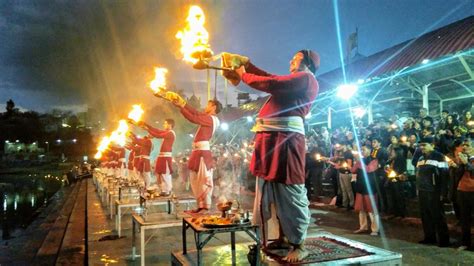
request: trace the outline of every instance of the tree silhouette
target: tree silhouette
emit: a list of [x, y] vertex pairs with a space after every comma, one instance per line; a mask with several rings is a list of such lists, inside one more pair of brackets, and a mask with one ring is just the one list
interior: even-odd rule
[[6, 110], [8, 114], [14, 113], [13, 112], [15, 105], [15, 104], [12, 99], [9, 99], [6, 103]]

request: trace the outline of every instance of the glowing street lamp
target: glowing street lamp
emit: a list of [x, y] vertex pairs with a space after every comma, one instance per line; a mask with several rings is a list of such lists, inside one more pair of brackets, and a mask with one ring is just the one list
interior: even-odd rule
[[354, 84], [344, 84], [337, 87], [337, 96], [345, 100], [349, 100], [357, 91], [358, 90], [358, 86]]
[[360, 107], [357, 107], [353, 109], [353, 110], [355, 117], [360, 119], [361, 118], [366, 114], [366, 110], [364, 108]]
[[226, 131], [230, 128], [229, 127], [228, 123], [222, 123], [220, 127], [221, 127], [222, 130]]

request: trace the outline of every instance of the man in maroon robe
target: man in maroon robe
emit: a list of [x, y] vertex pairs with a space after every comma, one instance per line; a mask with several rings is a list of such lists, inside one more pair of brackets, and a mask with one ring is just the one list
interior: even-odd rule
[[134, 159], [137, 164], [136, 169], [139, 175], [145, 184], [145, 188], [149, 188], [151, 185], [151, 173], [150, 155], [153, 145], [151, 139], [147, 136], [140, 138], [130, 132], [130, 136], [134, 144], [136, 144], [139, 148], [137, 153], [135, 153], [135, 157]]
[[176, 138], [176, 133], [172, 130], [175, 123], [173, 119], [165, 119], [163, 126], [164, 129], [162, 130], [155, 128], [145, 123], [139, 123], [138, 125], [148, 131], [148, 132], [153, 138], [163, 139], [158, 157], [156, 159], [155, 169], [155, 173], [157, 177], [157, 182], [160, 186], [161, 190], [160, 196], [170, 196], [172, 189], [172, 178], [171, 174], [173, 173], [172, 164], [172, 150], [173, 144]]
[[[259, 112], [254, 129], [256, 133], [255, 140], [255, 148], [250, 166], [252, 173], [258, 177], [255, 206], [257, 222], [261, 222], [264, 235], [264, 244], [268, 249], [286, 247], [290, 248], [288, 255], [283, 259], [291, 263], [300, 261], [308, 255], [308, 251], [303, 246], [310, 220], [309, 203], [306, 196], [305, 179], [305, 143], [304, 118], [309, 112], [318, 92], [318, 83], [315, 78], [315, 73], [319, 66], [319, 56], [315, 52], [308, 50], [301, 50], [295, 54], [290, 62], [289, 75], [282, 76], [270, 74], [258, 68], [249, 62], [248, 58], [237, 55], [227, 54], [233, 63], [239, 79], [254, 89], [271, 94], [269, 98]], [[266, 241], [266, 226], [271, 217], [277, 215], [279, 230], [278, 240], [268, 245]]]
[[213, 182], [213, 168], [215, 167], [210, 148], [210, 140], [219, 126], [219, 119], [215, 116], [222, 110], [222, 104], [216, 99], [208, 101], [207, 105], [203, 112], [199, 112], [186, 103], [182, 97], [175, 93], [171, 92], [167, 92], [165, 98], [181, 109], [182, 115], [189, 121], [199, 126], [194, 138], [192, 150], [188, 163], [188, 168], [190, 171], [190, 178], [191, 188], [198, 204], [198, 208], [191, 212], [200, 212], [210, 210], [212, 200]]

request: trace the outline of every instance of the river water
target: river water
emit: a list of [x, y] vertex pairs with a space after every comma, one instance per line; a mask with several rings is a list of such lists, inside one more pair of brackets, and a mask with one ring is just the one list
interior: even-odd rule
[[53, 172], [36, 172], [36, 173], [0, 175], [0, 223], [2, 231], [2, 237], [4, 238], [15, 233], [16, 230], [20, 230], [27, 227], [39, 214], [43, 208], [48, 204], [50, 199], [64, 184], [62, 174]]

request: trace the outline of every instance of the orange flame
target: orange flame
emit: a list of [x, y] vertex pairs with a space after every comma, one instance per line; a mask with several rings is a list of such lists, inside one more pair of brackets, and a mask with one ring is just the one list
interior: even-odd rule
[[102, 152], [98, 151], [94, 156], [95, 159], [100, 159], [102, 156]]
[[119, 120], [119, 125], [117, 129], [117, 130], [119, 133], [120, 134], [125, 134], [129, 129], [128, 125], [125, 120]]
[[166, 80], [165, 76], [168, 72], [169, 71], [165, 68], [158, 68], [156, 67], [154, 68], [155, 72], [155, 79], [150, 82], [150, 88], [155, 92], [153, 93], [157, 93], [161, 90], [165, 89], [166, 87]]
[[109, 137], [105, 136], [104, 136], [101, 141], [98, 147], [98, 151], [101, 152], [105, 151], [108, 147], [111, 141]]
[[183, 60], [194, 64], [200, 60], [197, 60], [201, 57], [207, 58], [212, 56], [212, 51], [208, 43], [209, 39], [209, 34], [204, 26], [205, 20], [205, 16], [203, 10], [198, 6], [195, 5], [190, 7], [187, 19], [186, 18], [187, 24], [184, 29], [183, 29], [176, 34], [177, 39], [181, 40], [181, 46], [180, 51], [183, 56]]
[[389, 173], [388, 178], [396, 178], [397, 177], [397, 173], [394, 171], [392, 169]]
[[133, 108], [128, 115], [128, 118], [131, 119], [136, 122], [140, 121], [141, 117], [144, 112], [140, 105], [133, 105]]

